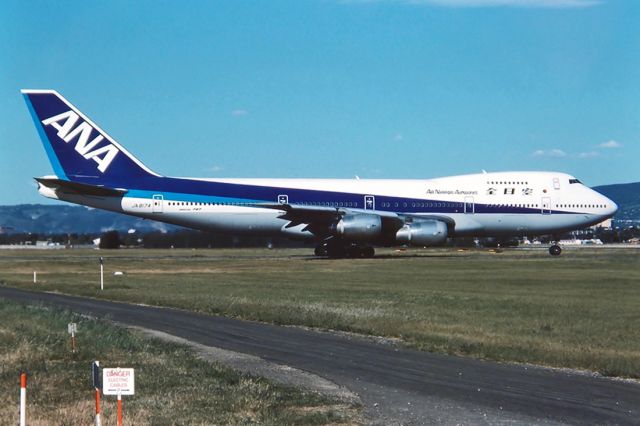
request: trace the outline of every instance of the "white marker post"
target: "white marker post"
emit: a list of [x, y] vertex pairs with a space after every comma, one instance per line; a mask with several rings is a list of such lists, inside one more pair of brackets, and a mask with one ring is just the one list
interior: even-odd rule
[[27, 373], [22, 372], [20, 376], [21, 387], [20, 392], [20, 426], [26, 426], [26, 393]]
[[100, 284], [101, 290], [104, 290], [104, 262], [103, 257], [101, 257], [99, 258], [100, 266]]
[[68, 333], [70, 334], [71, 338], [71, 344], [72, 352], [75, 353], [76, 351], [76, 342], [75, 335], [77, 331], [77, 323], [69, 323], [68, 326]]
[[94, 361], [92, 364], [92, 377], [93, 385], [95, 392], [95, 426], [101, 426], [100, 398], [100, 392], [101, 387], [100, 376], [100, 372], [99, 361]]
[[117, 425], [122, 426], [122, 395], [133, 395], [135, 387], [134, 370], [133, 368], [105, 368], [103, 371], [103, 393], [106, 395], [117, 395]]
[[33, 283], [36, 284], [37, 282], [37, 273], [35, 270], [33, 273]]

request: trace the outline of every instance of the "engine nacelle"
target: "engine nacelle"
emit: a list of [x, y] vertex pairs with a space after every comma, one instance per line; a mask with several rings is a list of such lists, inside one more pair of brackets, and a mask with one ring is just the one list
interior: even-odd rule
[[369, 241], [374, 240], [380, 236], [382, 232], [382, 222], [380, 216], [373, 214], [354, 214], [352, 215], [346, 215], [333, 226], [333, 230], [334, 234], [342, 237], [348, 240], [357, 241]]
[[406, 225], [399, 229], [396, 234], [396, 238], [397, 242], [409, 245], [418, 246], [430, 246], [442, 244], [446, 241], [447, 235], [447, 224], [441, 221], [435, 220], [429, 221], [421, 221]]

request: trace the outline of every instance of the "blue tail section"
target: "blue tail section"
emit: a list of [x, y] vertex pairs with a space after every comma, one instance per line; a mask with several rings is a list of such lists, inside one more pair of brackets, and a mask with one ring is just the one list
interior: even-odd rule
[[52, 90], [22, 90], [27, 104], [50, 161], [58, 178], [65, 180], [111, 186], [125, 186], [126, 182], [158, 175], [147, 168], [57, 92]]

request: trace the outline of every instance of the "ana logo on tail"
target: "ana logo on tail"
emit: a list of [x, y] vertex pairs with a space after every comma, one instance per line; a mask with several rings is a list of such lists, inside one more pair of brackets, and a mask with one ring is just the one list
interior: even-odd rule
[[45, 126], [49, 125], [56, 129], [58, 137], [67, 143], [77, 137], [77, 141], [74, 149], [86, 159], [93, 159], [98, 165], [98, 170], [103, 173], [107, 170], [109, 166], [119, 152], [119, 151], [112, 143], [98, 147], [98, 146], [105, 138], [99, 134], [89, 142], [93, 129], [86, 121], [81, 121], [79, 125], [75, 126], [80, 117], [74, 112], [70, 110], [65, 112], [41, 121]]

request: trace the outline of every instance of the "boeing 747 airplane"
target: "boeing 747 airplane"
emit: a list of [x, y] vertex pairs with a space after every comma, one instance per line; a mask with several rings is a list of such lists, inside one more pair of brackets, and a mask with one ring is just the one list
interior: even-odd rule
[[[584, 185], [573, 176], [555, 172], [506, 172], [474, 174], [421, 180], [319, 179], [211, 179], [167, 177], [154, 173], [57, 92], [53, 90], [21, 90], [56, 175], [37, 178], [40, 193], [46, 197], [196, 229], [241, 234], [275, 235], [316, 240], [316, 255], [334, 257], [373, 257], [375, 246], [411, 245], [416, 246], [432, 246], [444, 243], [448, 238], [462, 236], [493, 237], [556, 234], [596, 224], [612, 216], [618, 210], [615, 203]], [[552, 255], [560, 255], [561, 248], [555, 244], [548, 249]]]

